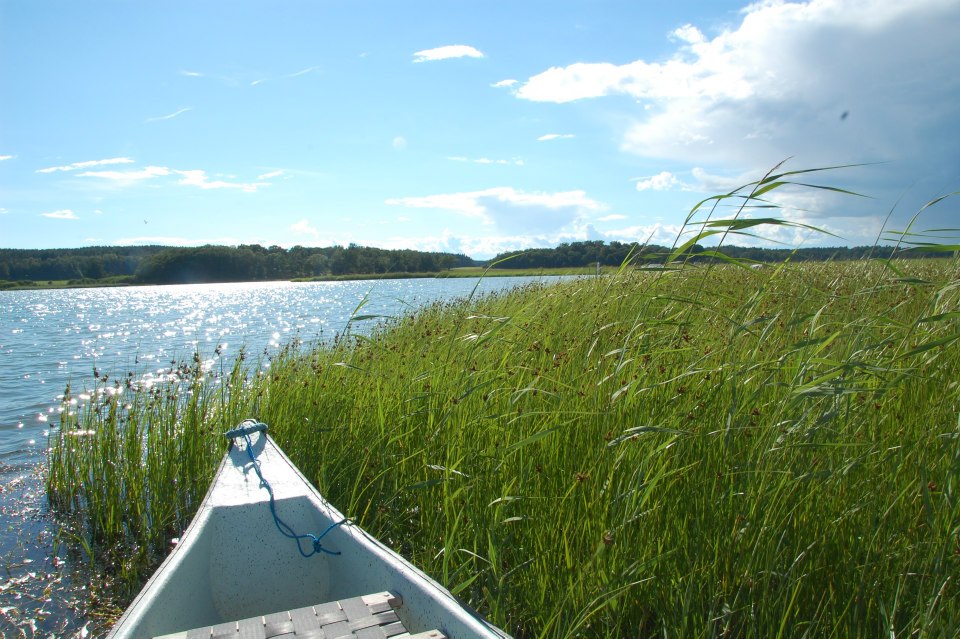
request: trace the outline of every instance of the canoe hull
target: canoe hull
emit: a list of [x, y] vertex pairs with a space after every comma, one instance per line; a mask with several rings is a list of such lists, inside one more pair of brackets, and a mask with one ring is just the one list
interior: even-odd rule
[[[269, 508], [269, 496], [254, 471], [245, 444], [239, 444], [226, 455], [197, 515], [177, 545], [108, 635], [114, 639], [132, 639], [157, 636], [220, 623], [389, 590], [403, 602], [396, 612], [410, 633], [438, 629], [450, 637], [503, 637], [507, 636], [462, 606], [450, 593], [411, 564], [359, 528], [348, 524], [333, 528], [321, 541], [324, 547], [340, 555], [318, 554], [304, 559], [294, 541], [280, 534]], [[339, 511], [323, 499], [267, 435], [257, 435], [251, 449], [275, 495], [277, 513], [294, 531], [318, 533], [345, 519]]]

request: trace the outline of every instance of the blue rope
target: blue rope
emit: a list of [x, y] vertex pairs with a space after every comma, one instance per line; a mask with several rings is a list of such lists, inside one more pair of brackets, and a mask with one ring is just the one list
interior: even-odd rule
[[[330, 525], [319, 535], [309, 534], [298, 534], [285, 522], [279, 516], [276, 511], [275, 500], [273, 490], [269, 483], [264, 477], [259, 467], [259, 463], [253, 455], [252, 444], [249, 434], [243, 432], [247, 452], [256, 473], [260, 481], [260, 486], [267, 489], [270, 497], [269, 507], [277, 528], [283, 535], [296, 541], [298, 550], [303, 557], [307, 558], [316, 554], [323, 553], [331, 555], [340, 555], [341, 552], [328, 550], [322, 546], [321, 541], [325, 535], [334, 529], [347, 523], [352, 523], [347, 517]], [[305, 553], [302, 543], [306, 539], [310, 544], [310, 551]]]

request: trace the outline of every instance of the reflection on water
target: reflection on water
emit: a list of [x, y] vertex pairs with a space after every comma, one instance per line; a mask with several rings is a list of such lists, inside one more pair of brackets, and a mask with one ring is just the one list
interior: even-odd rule
[[[78, 608], [83, 586], [69, 578], [70, 558], [53, 550], [54, 535], [46, 518], [45, 502], [37, 469], [43, 458], [48, 432], [58, 424], [59, 401], [68, 382], [80, 401], [96, 375], [118, 379], [132, 377], [144, 385], [163, 380], [197, 351], [206, 366], [229, 365], [243, 347], [252, 353], [270, 353], [296, 338], [308, 343], [332, 340], [355, 314], [397, 317], [434, 300], [460, 298], [504, 289], [530, 282], [529, 278], [492, 278], [479, 281], [472, 279], [424, 279], [314, 283], [258, 283], [0, 292], [0, 511], [4, 522], [0, 528], [0, 557], [7, 572], [0, 572], [0, 632], [5, 636], [56, 636], [81, 635], [87, 626]], [[369, 322], [352, 330], [369, 328]]]

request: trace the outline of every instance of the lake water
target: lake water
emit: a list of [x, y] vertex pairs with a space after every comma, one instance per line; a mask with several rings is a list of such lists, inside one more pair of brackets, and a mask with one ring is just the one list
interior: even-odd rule
[[[41, 474], [49, 433], [59, 421], [60, 399], [68, 382], [75, 392], [92, 385], [94, 370], [119, 378], [131, 373], [142, 379], [163, 376], [179, 361], [191, 359], [195, 351], [212, 360], [218, 348], [228, 362], [244, 348], [251, 353], [271, 352], [294, 339], [310, 342], [334, 339], [354, 314], [400, 316], [430, 302], [498, 291], [531, 282], [530, 278], [490, 278], [482, 280], [452, 278], [308, 283], [260, 283], [0, 292], [0, 557], [0, 634], [5, 637], [85, 636], [98, 629], [83, 618], [87, 587], [76, 560], [60, 541], [47, 513]], [[367, 321], [353, 330], [369, 330]]]

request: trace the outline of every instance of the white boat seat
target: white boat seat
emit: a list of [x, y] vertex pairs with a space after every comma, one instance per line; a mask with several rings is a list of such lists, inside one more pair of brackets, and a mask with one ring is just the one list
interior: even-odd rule
[[435, 630], [410, 635], [394, 611], [403, 603], [400, 598], [388, 592], [372, 594], [239, 620], [155, 637], [154, 639], [342, 639], [350, 638], [365, 639], [446, 639], [441, 632]]

